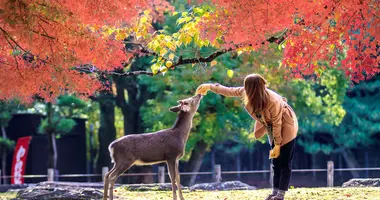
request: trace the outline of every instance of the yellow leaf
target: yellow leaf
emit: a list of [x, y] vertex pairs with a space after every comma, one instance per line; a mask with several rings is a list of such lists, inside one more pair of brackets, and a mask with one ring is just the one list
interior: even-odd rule
[[335, 44], [331, 44], [330, 47], [331, 50], [335, 49]]
[[168, 52], [166, 48], [164, 48], [160, 50], [160, 55], [163, 56]]
[[195, 65], [195, 63], [193, 63], [192, 66], [193, 68]]
[[231, 78], [233, 77], [234, 71], [232, 70], [228, 70], [227, 73], [228, 77]]
[[260, 64], [261, 69], [262, 68], [266, 68], [267, 67], [263, 64]]
[[189, 44], [192, 40], [192, 38], [190, 37], [186, 37], [185, 42], [186, 40], [186, 44]]
[[173, 15], [174, 16], [178, 14], [178, 12], [173, 12], [172, 16]]
[[145, 16], [143, 16], [142, 18], [141, 16], [140, 22], [142, 23], [146, 23], [148, 20], [149, 19]]
[[172, 60], [173, 60], [175, 56], [172, 52], [169, 56], [169, 59]]
[[177, 24], [181, 24], [181, 23], [185, 22], [184, 18], [180, 18], [177, 20]]
[[217, 64], [217, 61], [213, 60], [211, 63], [211, 66], [213, 66]]
[[149, 15], [150, 13], [150, 11], [149, 10], [145, 10], [144, 13], [145, 15]]
[[166, 65], [166, 67], [170, 68], [173, 64], [171, 61], [167, 61], [165, 65]]
[[160, 70], [163, 74], [168, 71], [168, 68], [164, 66], [163, 66], [159, 68], [161, 69]]
[[151, 66], [151, 67], [153, 74], [156, 74], [160, 68], [160, 65], [159, 67], [156, 63]]
[[171, 41], [170, 43], [167, 43], [168, 48], [173, 51], [177, 50], [176, 49], [175, 43], [174, 45]]
[[238, 56], [244, 52], [240, 50], [237, 52]]

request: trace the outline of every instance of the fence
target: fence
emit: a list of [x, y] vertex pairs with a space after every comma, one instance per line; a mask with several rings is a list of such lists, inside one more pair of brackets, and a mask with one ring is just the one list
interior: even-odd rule
[[[302, 172], [327, 172], [327, 187], [334, 187], [334, 172], [343, 171], [380, 171], [380, 167], [370, 168], [334, 168], [334, 164], [333, 161], [327, 161], [327, 169], [293, 169], [292, 171], [293, 173]], [[273, 171], [271, 167], [270, 170], [264, 170], [242, 171], [222, 171], [222, 165], [215, 165], [213, 171], [209, 172], [180, 172], [180, 175], [213, 175], [213, 182], [222, 182], [222, 174], [257, 174], [270, 173], [270, 177], [273, 177]], [[165, 166], [160, 166], [157, 173], [130, 173], [120, 175], [122, 176], [144, 176], [148, 175], [157, 176], [158, 180], [158, 183], [165, 183]], [[71, 177], [103, 177], [109, 171], [109, 167], [102, 167], [102, 174], [70, 174], [56, 175], [56, 177], [64, 178]], [[47, 178], [48, 181], [54, 181], [54, 169], [48, 169], [47, 175], [23, 175], [22, 178]], [[12, 178], [15, 176], [0, 176], [0, 178]], [[272, 185], [272, 179], [270, 179], [270, 185]]]

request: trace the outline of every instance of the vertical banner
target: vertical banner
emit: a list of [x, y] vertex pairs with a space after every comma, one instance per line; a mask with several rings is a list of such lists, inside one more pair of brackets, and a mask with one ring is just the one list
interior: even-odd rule
[[11, 184], [23, 184], [25, 179], [21, 176], [23, 176], [25, 172], [25, 168], [29, 144], [32, 137], [28, 136], [29, 137], [22, 137], [17, 140], [17, 142], [14, 153], [13, 159], [11, 176], [13, 176], [11, 179]]

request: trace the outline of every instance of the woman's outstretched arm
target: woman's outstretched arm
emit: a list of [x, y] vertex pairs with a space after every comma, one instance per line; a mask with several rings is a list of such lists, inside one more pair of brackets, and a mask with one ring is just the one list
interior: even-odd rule
[[239, 97], [243, 95], [244, 93], [244, 87], [228, 87], [221, 85], [217, 83], [218, 84], [203, 84], [199, 86], [196, 92], [196, 94], [199, 94], [206, 95], [209, 90], [210, 90], [215, 93], [218, 94], [229, 97]]

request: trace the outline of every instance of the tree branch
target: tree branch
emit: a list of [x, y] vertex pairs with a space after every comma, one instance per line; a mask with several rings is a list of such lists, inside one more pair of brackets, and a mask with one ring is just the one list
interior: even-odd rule
[[[169, 67], [169, 69], [174, 69], [175, 67], [187, 64], [204, 63], [212, 62], [213, 60], [222, 55], [229, 52], [234, 51], [239, 48], [246, 46], [253, 46], [251, 45], [245, 45], [239, 44], [241, 45], [237, 45], [233, 48], [218, 50], [206, 57], [193, 58], [189, 58], [183, 59], [181, 55], [179, 59], [179, 60]], [[96, 72], [101, 74], [119, 76], [128, 76], [147, 75], [152, 76], [163, 73], [159, 70], [155, 75], [153, 72], [149, 71], [136, 71], [120, 73], [114, 71], [110, 72], [108, 72], [100, 71], [94, 68], [89, 68], [77, 67], [76, 69], [80, 71], [88, 73], [92, 73]], [[282, 33], [276, 36], [273, 36], [262, 42], [262, 44], [266, 44], [264, 42], [275, 43], [279, 44], [285, 40], [285, 37], [288, 30], [286, 28]], [[139, 43], [129, 42], [125, 42], [125, 44], [130, 44], [135, 45], [140, 47], [140, 49], [136, 51], [143, 53], [145, 53], [151, 56], [160, 56], [156, 53], [151, 51], [141, 44]]]

